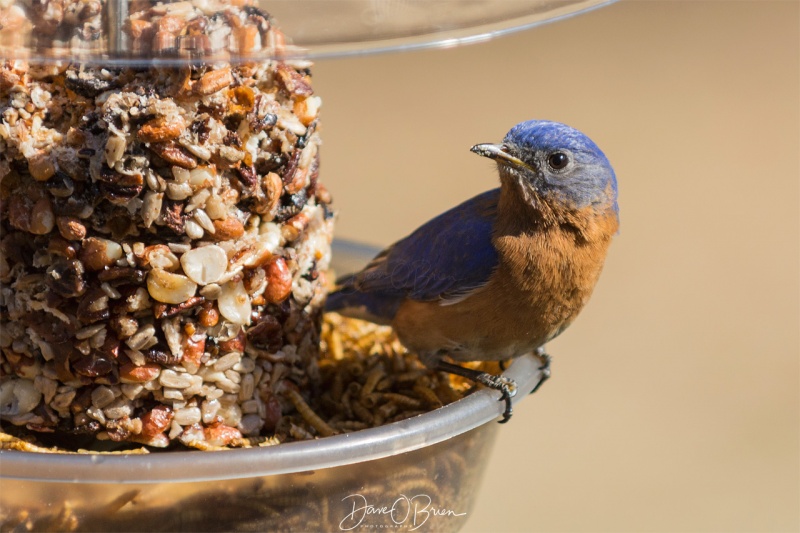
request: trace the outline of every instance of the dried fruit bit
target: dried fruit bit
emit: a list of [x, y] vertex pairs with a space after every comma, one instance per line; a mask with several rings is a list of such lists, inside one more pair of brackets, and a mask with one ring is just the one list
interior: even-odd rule
[[119, 370], [120, 381], [123, 383], [147, 383], [157, 378], [161, 370], [160, 365], [153, 363], [146, 363], [141, 366], [137, 366], [132, 363], [128, 363], [121, 366]]
[[251, 309], [251, 303], [243, 284], [242, 281], [230, 281], [223, 286], [217, 302], [219, 311], [224, 318], [236, 324], [249, 324], [252, 307]]
[[282, 324], [274, 316], [267, 314], [263, 314], [259, 319], [258, 323], [248, 330], [247, 335], [249, 342], [256, 346], [273, 352], [279, 350], [283, 342], [283, 335]]
[[193, 249], [185, 253], [181, 257], [180, 262], [184, 272], [188, 278], [200, 285], [205, 285], [218, 281], [226, 271], [228, 260], [227, 255], [223, 249], [215, 244]]
[[83, 376], [92, 378], [106, 375], [112, 372], [113, 368], [113, 364], [109, 358], [96, 353], [92, 353], [82, 357], [71, 365], [73, 370], [78, 374]]
[[147, 279], [147, 285], [148, 291], [151, 297], [160, 302], [171, 304], [179, 304], [194, 296], [197, 289], [197, 284], [185, 276], [178, 274], [171, 273], [159, 268], [155, 268], [149, 272]]

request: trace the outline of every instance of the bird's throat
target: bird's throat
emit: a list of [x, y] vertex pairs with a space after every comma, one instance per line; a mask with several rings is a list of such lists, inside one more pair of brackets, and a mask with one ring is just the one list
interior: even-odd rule
[[502, 228], [506, 229], [519, 228], [523, 226], [540, 227], [559, 224], [553, 210], [534, 187], [523, 178], [511, 175], [507, 175], [503, 177], [498, 207], [498, 218], [496, 224], [496, 229]]

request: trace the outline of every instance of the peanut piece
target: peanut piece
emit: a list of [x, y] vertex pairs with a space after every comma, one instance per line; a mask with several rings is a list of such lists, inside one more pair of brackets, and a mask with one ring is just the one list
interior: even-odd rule
[[291, 292], [292, 284], [292, 277], [286, 262], [282, 257], [272, 259], [265, 268], [267, 279], [267, 286], [264, 292], [264, 296], [269, 303], [279, 303], [286, 299]]
[[55, 223], [55, 219], [50, 202], [49, 198], [40, 198], [34, 205], [31, 216], [29, 232], [38, 235], [44, 235], [50, 232], [53, 228]]
[[55, 165], [48, 153], [39, 152], [28, 160], [28, 170], [33, 178], [38, 181], [46, 181], [55, 174]]
[[83, 223], [78, 218], [66, 216], [57, 217], [56, 222], [59, 232], [63, 238], [70, 241], [75, 240], [81, 240], [85, 238], [87, 230]]
[[88, 271], [96, 271], [103, 270], [104, 268], [113, 264], [122, 257], [123, 253], [121, 246], [116, 242], [101, 238], [91, 237], [83, 241], [79, 257]]
[[223, 220], [214, 220], [213, 222], [215, 230], [213, 237], [217, 240], [222, 241], [227, 240], [236, 239], [242, 236], [244, 232], [244, 226], [239, 220], [233, 217], [229, 217]]
[[201, 310], [198, 315], [198, 318], [201, 325], [207, 327], [211, 327], [216, 326], [219, 320], [219, 313], [212, 302], [205, 302]]
[[198, 285], [185, 276], [179, 274], [175, 274], [159, 268], [155, 268], [149, 272], [147, 279], [147, 288], [151, 297], [160, 302], [171, 304], [179, 304], [194, 296]]
[[242, 436], [241, 432], [236, 428], [223, 424], [220, 424], [202, 429], [207, 443], [214, 446], [225, 446], [235, 439], [240, 439]]

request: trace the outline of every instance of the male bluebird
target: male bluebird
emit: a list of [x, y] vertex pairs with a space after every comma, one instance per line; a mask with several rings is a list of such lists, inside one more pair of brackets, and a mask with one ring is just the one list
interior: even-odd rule
[[503, 392], [506, 407], [503, 422], [511, 416], [509, 380], [442, 361], [445, 354], [458, 361], [505, 360], [537, 350], [563, 331], [587, 302], [599, 276], [610, 241], [618, 228], [617, 184], [615, 174], [603, 152], [586, 136], [573, 128], [556, 122], [532, 120], [513, 126], [501, 144], [477, 144], [471, 151], [496, 161], [502, 186], [477, 196], [436, 217], [376, 256], [362, 271], [338, 279], [338, 289], [329, 296], [326, 309], [377, 323], [391, 324], [404, 346], [418, 354], [427, 366], [467, 377]]

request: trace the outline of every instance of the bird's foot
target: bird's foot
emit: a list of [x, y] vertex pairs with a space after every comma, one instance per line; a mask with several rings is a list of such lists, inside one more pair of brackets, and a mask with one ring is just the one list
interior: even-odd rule
[[536, 349], [535, 354], [540, 360], [542, 364], [539, 368], [541, 378], [532, 390], [531, 390], [529, 394], [535, 393], [541, 386], [541, 385], [551, 377], [551, 357], [542, 346]]
[[505, 423], [511, 418], [513, 409], [512, 410], [511, 398], [517, 393], [517, 386], [515, 381], [501, 375], [499, 376], [477, 370], [464, 367], [443, 361], [439, 361], [436, 366], [436, 370], [445, 372], [461, 376], [492, 389], [497, 390], [501, 392], [501, 400], [505, 401], [505, 409], [503, 413], [503, 417], [498, 423]]
[[501, 392], [501, 399], [505, 401], [505, 408], [502, 419], [498, 423], [505, 423], [511, 418], [512, 410], [511, 398], [517, 393], [517, 386], [515, 381], [505, 377], [482, 372], [476, 376], [475, 381], [487, 387]]

